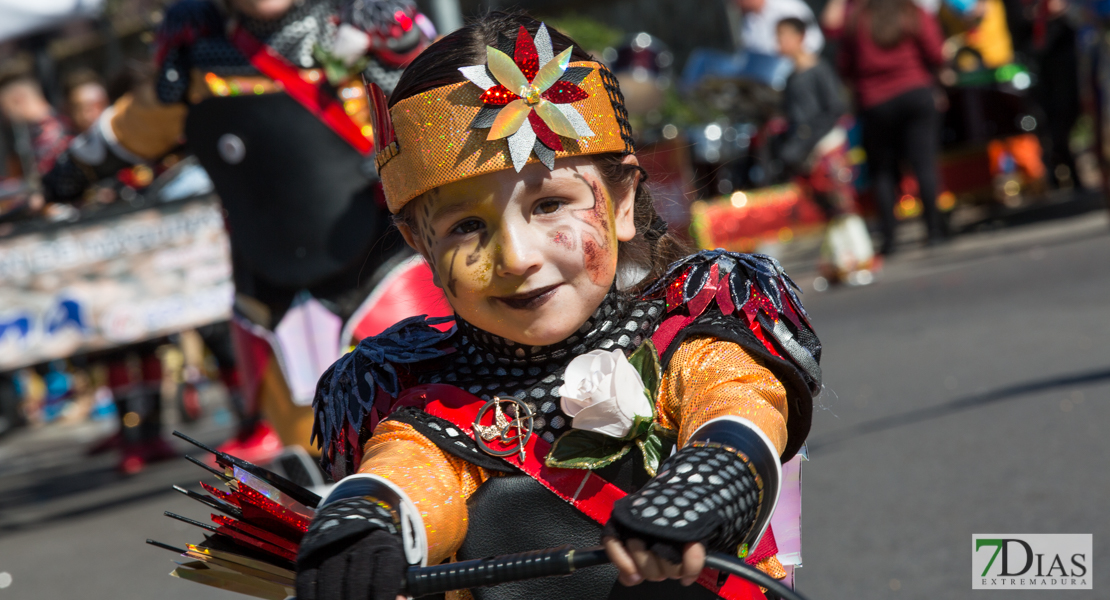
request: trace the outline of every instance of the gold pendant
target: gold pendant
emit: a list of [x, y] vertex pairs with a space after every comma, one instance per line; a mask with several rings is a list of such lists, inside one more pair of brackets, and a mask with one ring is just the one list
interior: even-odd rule
[[[506, 457], [518, 452], [520, 462], [523, 463], [526, 457], [526, 445], [533, 434], [533, 414], [526, 404], [513, 398], [503, 399], [495, 396], [479, 410], [473, 425], [476, 434], [475, 440], [480, 449], [493, 456]], [[492, 408], [494, 412], [494, 423], [490, 425], [481, 425], [482, 419]], [[504, 447], [496, 450], [487, 442], [496, 442]], [[503, 408], [503, 403], [508, 405], [508, 416]]]

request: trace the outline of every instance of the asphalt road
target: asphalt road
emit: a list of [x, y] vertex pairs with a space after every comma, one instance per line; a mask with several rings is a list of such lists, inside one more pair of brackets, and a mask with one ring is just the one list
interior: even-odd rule
[[[798, 572], [799, 588], [813, 600], [890, 598], [923, 599], [1013, 596], [971, 591], [971, 534], [976, 533], [1094, 533], [1093, 592], [1068, 591], [1067, 599], [1110, 598], [1110, 577], [1102, 561], [1110, 549], [1110, 523], [1103, 517], [1110, 486], [1104, 429], [1110, 422], [1110, 265], [1110, 227], [1104, 213], [1089, 214], [968, 236], [932, 252], [911, 249], [889, 262], [883, 278], [874, 286], [815, 293], [802, 262], [798, 280], [807, 290], [804, 299], [825, 346], [826, 393], [820, 398], [809, 443], [811, 458], [804, 471], [803, 569]], [[169, 489], [172, 484], [193, 484], [204, 475], [183, 460], [156, 466], [128, 480], [112, 472], [112, 457], [82, 458], [80, 449], [99, 432], [83, 429], [57, 433], [55, 438], [11, 437], [0, 440], [0, 586], [0, 599], [240, 598], [167, 577], [175, 555], [142, 544], [146, 537], [177, 544], [200, 539], [199, 530], [161, 516], [164, 509], [201, 518], [201, 507]], [[1021, 592], [1019, 597], [1056, 598], [1061, 592]], [[195, 433], [216, 440], [222, 431], [202, 428]]]
[[[868, 288], [805, 295], [825, 350], [822, 363], [826, 385], [809, 440], [811, 460], [803, 470], [803, 567], [797, 585], [814, 600], [890, 598], [916, 599], [1006, 597], [1087, 599], [1110, 597], [1110, 574], [1103, 565], [1110, 549], [1110, 522], [1104, 517], [1110, 478], [1107, 468], [1110, 380], [1110, 237], [1104, 212], [1065, 221], [974, 236], [935, 252], [919, 252], [890, 263], [884, 281]], [[972, 592], [972, 533], [1094, 533], [1094, 591]]]

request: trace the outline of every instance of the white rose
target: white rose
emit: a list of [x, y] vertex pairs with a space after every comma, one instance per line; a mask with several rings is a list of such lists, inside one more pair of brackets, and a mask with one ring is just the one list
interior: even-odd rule
[[595, 350], [572, 359], [565, 372], [564, 383], [559, 389], [562, 410], [573, 419], [572, 428], [595, 432], [621, 439], [628, 434], [636, 416], [649, 417], [653, 416], [652, 404], [645, 393], [645, 387], [639, 373], [629, 362], [620, 349], [611, 351]]
[[350, 66], [365, 54], [370, 45], [370, 36], [354, 26], [344, 23], [339, 26], [332, 53], [343, 61], [345, 65]]

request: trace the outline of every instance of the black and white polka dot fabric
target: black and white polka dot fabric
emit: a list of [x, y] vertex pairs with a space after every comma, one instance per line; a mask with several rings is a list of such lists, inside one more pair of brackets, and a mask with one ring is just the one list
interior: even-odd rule
[[316, 513], [299, 547], [299, 555], [302, 559], [336, 544], [354, 538], [361, 538], [373, 531], [382, 530], [394, 535], [399, 535], [399, 518], [386, 504], [373, 498], [363, 497], [355, 497], [338, 500], [323, 507]]
[[648, 301], [632, 300], [617, 292], [611, 292], [599, 308], [574, 335], [559, 343], [546, 346], [526, 346], [486, 332], [458, 319], [458, 331], [455, 345], [457, 352], [446, 359], [444, 366], [421, 377], [421, 383], [447, 383], [487, 400], [495, 396], [516, 398], [527, 404], [535, 417], [534, 433], [550, 443], [570, 427], [570, 419], [561, 411], [559, 390], [563, 383], [563, 374], [570, 361], [577, 356], [596, 349], [611, 350], [619, 347], [628, 355], [651, 336], [663, 316], [664, 306], [662, 300]]
[[714, 444], [686, 446], [662, 464], [657, 475], [641, 489], [615, 503], [611, 519], [624, 539], [640, 537], [648, 541], [661, 541], [682, 544], [689, 542], [703, 542], [709, 549], [733, 553], [751, 529], [759, 510], [760, 488], [757, 478], [745, 458], [730, 448]]

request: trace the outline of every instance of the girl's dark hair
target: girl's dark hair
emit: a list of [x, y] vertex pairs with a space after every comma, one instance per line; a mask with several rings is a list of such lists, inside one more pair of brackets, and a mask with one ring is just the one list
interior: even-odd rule
[[897, 45], [907, 36], [916, 34], [919, 26], [919, 12], [912, 0], [866, 0], [853, 17], [850, 24], [850, 28], [858, 27], [860, 18], [866, 15], [867, 19], [866, 25], [875, 44], [882, 48], [890, 48]]
[[[609, 189], [616, 194], [635, 186], [634, 218], [637, 232], [633, 240], [620, 244], [617, 275], [623, 270], [637, 270], [647, 274], [632, 291], [662, 275], [667, 265], [688, 255], [690, 250], [679, 237], [666, 231], [666, 224], [656, 212], [652, 193], [646, 184], [647, 174], [642, 167], [622, 163], [624, 156], [633, 153], [633, 140], [624, 101], [615, 77], [602, 65], [601, 76], [614, 109], [626, 148], [625, 152], [591, 155], [592, 159]], [[521, 25], [534, 37], [541, 23], [525, 14], [497, 11], [480, 17], [432, 44], [408, 65], [390, 96], [389, 105], [438, 87], [466, 81], [458, 68], [486, 63], [486, 46], [502, 47], [506, 39], [515, 40]], [[547, 28], [556, 54], [573, 45], [571, 61], [591, 61], [596, 60], [569, 37], [553, 28]], [[397, 216], [398, 222], [412, 225], [411, 202]]]

